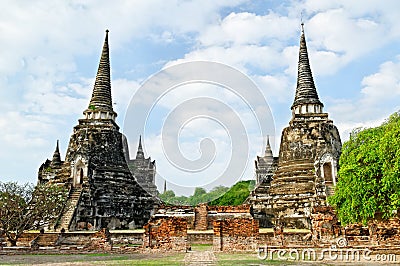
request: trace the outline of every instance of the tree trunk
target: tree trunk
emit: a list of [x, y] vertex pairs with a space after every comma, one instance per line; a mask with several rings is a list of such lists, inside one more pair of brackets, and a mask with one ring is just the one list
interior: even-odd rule
[[17, 239], [14, 239], [8, 238], [9, 243], [10, 241], [11, 246], [16, 246], [17, 242]]

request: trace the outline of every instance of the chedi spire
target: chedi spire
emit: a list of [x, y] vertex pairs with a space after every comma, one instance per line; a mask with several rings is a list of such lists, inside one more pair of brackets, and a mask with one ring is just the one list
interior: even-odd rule
[[[307, 48], [304, 31], [304, 23], [302, 23], [302, 31], [300, 40], [300, 44], [298, 66], [297, 84], [294, 102], [291, 108], [296, 113], [318, 113], [322, 112], [323, 105], [320, 101], [317, 92], [311, 70], [309, 61]], [[305, 108], [301, 108], [301, 106], [305, 106]], [[309, 105], [309, 109], [307, 105]]]
[[51, 165], [52, 167], [56, 166], [60, 166], [61, 164], [62, 163], [60, 154], [59, 149], [59, 140], [57, 140], [56, 148], [53, 154], [53, 159], [52, 157]]
[[109, 52], [108, 35], [109, 31], [106, 29], [106, 34], [101, 56], [96, 77], [94, 86], [91, 98], [88, 108], [84, 113], [86, 116], [86, 118], [93, 119], [112, 119], [114, 120], [117, 115], [113, 110], [112, 104], [111, 87], [110, 65]]
[[142, 146], [141, 137], [141, 135], [140, 135], [138, 148], [136, 158], [137, 159], [141, 158], [142, 159], [144, 158], [144, 154]]
[[264, 157], [268, 157], [266, 156], [273, 158], [273, 153], [270, 145], [269, 136], [267, 138], [266, 149], [265, 147]]

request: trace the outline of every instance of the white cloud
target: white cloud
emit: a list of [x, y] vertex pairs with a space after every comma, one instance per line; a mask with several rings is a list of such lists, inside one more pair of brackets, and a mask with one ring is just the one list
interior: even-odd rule
[[379, 105], [384, 102], [393, 101], [400, 102], [400, 54], [395, 61], [389, 61], [381, 64], [379, 68], [379, 72], [368, 76], [363, 79], [362, 82], [363, 87], [361, 91], [362, 95], [363, 95], [362, 102], [365, 105], [373, 106]]
[[[199, 42], [205, 46], [212, 46], [219, 45], [224, 46], [253, 44], [257, 44], [273, 40], [283, 40], [290, 39], [296, 31], [296, 21], [287, 17], [271, 12], [264, 16], [257, 15], [253, 13], [244, 12], [240, 13], [232, 13], [227, 16], [217, 24], [212, 25], [199, 35]], [[283, 24], [287, 27], [282, 27]]]
[[347, 139], [352, 129], [359, 127], [373, 127], [380, 124], [391, 114], [399, 110], [400, 94], [400, 56], [397, 56], [395, 60], [382, 63], [379, 68], [379, 71], [363, 78], [361, 83], [362, 87], [358, 99], [354, 100], [348, 99], [336, 99], [331, 101], [331, 105], [328, 110], [336, 120], [336, 123], [342, 134], [342, 138]]

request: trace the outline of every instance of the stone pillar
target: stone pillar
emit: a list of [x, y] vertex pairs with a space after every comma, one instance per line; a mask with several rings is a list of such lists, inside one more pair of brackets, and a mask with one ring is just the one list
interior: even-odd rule
[[207, 220], [208, 216], [208, 207], [206, 203], [201, 203], [203, 204], [199, 204], [196, 208], [195, 206], [195, 230], [207, 230], [207, 226], [208, 224]]

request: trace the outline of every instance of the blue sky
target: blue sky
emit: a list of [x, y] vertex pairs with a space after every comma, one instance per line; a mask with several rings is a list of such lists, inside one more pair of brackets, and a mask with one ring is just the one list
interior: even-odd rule
[[[198, 60], [218, 62], [238, 69], [252, 79], [264, 95], [275, 121], [275, 132], [271, 132], [274, 154], [278, 154], [280, 131], [289, 123], [295, 87], [301, 16], [303, 18], [312, 71], [320, 98], [341, 134], [342, 140], [346, 140], [350, 131], [356, 127], [376, 126], [392, 113], [400, 109], [400, 25], [397, 20], [400, 15], [400, 3], [396, 1], [321, 1], [314, 0], [296, 1], [252, 1], [236, 0], [206, 1], [47, 1], [2, 1], [0, 12], [0, 109], [0, 181], [36, 182], [38, 168], [45, 159], [51, 157], [58, 138], [63, 158], [73, 129], [88, 104], [99, 60], [105, 29], [109, 29], [113, 99], [118, 116], [117, 121], [123, 131], [125, 114], [130, 100], [143, 82], [162, 69], [184, 62]], [[144, 139], [146, 155], [152, 157], [165, 178], [175, 174], [163, 158], [163, 151], [158, 142], [163, 114], [171, 111], [178, 101], [206, 95], [216, 97], [221, 88], [206, 88], [200, 84], [195, 89], [182, 87], [183, 91], [168, 96], [156, 107]], [[199, 140], [209, 137], [214, 140], [214, 145], [217, 150], [216, 163], [226, 164], [225, 157], [229, 157], [230, 133], [218, 133], [221, 128], [208, 120], [203, 123], [193, 124], [182, 130], [181, 152], [191, 159], [199, 157]], [[261, 155], [265, 141], [262, 137], [255, 137], [251, 136], [248, 153], [243, 156], [248, 163], [242, 178], [247, 179], [253, 178], [253, 160], [256, 155]], [[237, 99], [231, 99], [228, 104], [245, 118], [247, 114]], [[132, 157], [136, 151], [138, 136], [128, 136]], [[255, 124], [243, 122], [251, 133]], [[218, 100], [226, 97], [222, 92]]]

